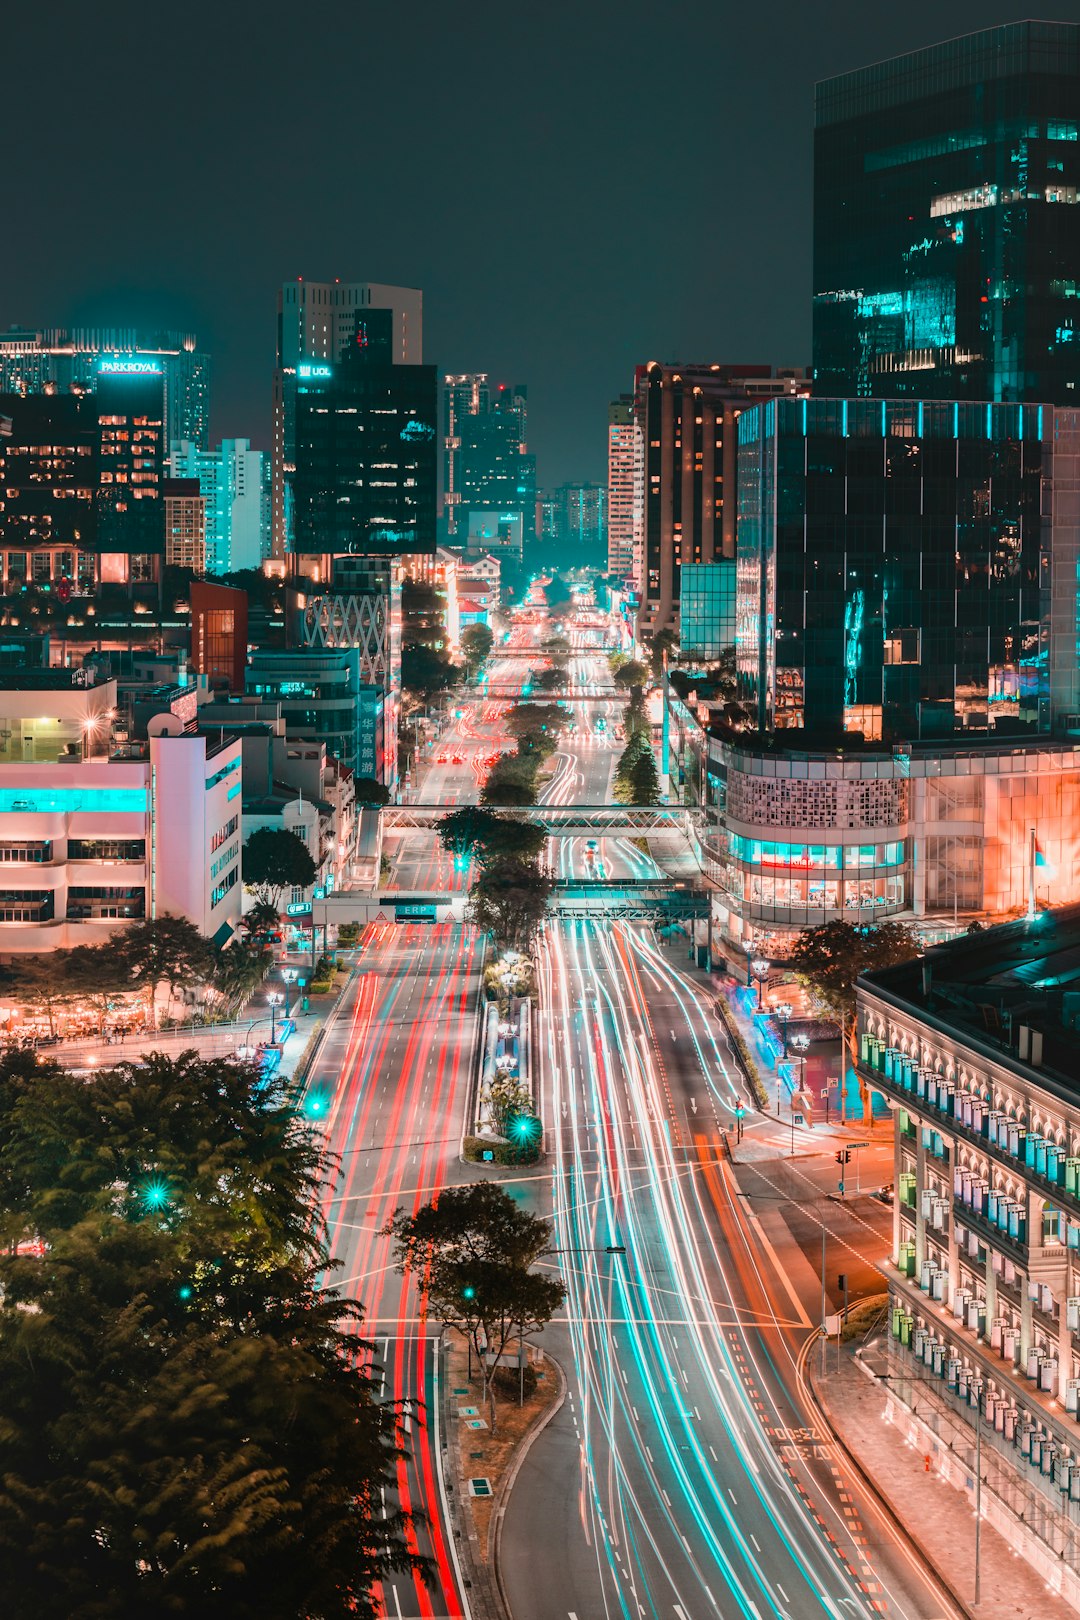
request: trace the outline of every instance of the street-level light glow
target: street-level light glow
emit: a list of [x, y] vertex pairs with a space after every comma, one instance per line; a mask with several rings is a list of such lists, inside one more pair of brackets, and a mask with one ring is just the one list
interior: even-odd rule
[[755, 976], [759, 978], [764, 978], [768, 974], [771, 964], [767, 959], [761, 958], [755, 958], [751, 964]]
[[170, 1200], [170, 1191], [167, 1181], [159, 1177], [155, 1177], [144, 1183], [140, 1196], [145, 1207], [151, 1211], [158, 1211], [166, 1207]]

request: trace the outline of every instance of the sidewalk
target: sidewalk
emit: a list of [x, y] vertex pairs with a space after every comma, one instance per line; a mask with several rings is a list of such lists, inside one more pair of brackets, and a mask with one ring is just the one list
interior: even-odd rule
[[974, 1607], [974, 1515], [971, 1496], [945, 1481], [933, 1459], [928, 1472], [925, 1457], [886, 1416], [888, 1388], [862, 1371], [849, 1344], [841, 1348], [838, 1371], [836, 1347], [827, 1347], [824, 1380], [820, 1368], [820, 1354], [816, 1349], [807, 1360], [808, 1379], [830, 1428], [893, 1511], [922, 1557], [937, 1573], [965, 1611], [981, 1620], [1076, 1620], [1077, 1610], [1050, 1591], [1044, 1580], [983, 1517], [981, 1537], [981, 1601]]

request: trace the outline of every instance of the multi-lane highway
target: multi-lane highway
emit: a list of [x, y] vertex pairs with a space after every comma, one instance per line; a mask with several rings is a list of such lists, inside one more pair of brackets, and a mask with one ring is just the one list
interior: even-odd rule
[[[822, 1306], [812, 1270], [780, 1221], [758, 1219], [723, 1145], [746, 1099], [713, 1006], [715, 991], [688, 965], [686, 949], [662, 943], [648, 925], [551, 920], [540, 951], [540, 1077], [550, 1163], [522, 1180], [518, 1192], [554, 1221], [552, 1264], [568, 1284], [567, 1310], [545, 1336], [567, 1373], [568, 1401], [525, 1459], [503, 1522], [501, 1572], [514, 1620], [708, 1620], [776, 1620], [887, 1614], [902, 1620], [935, 1620], [952, 1612], [808, 1416], [802, 1359]], [[344, 1167], [326, 1214], [344, 1286], [364, 1301], [389, 1397], [414, 1401], [410, 1458], [399, 1467], [394, 1500], [430, 1514], [415, 1543], [434, 1560], [437, 1590], [403, 1576], [381, 1594], [387, 1615], [463, 1614], [467, 1604], [440, 1509], [433, 1336], [412, 1290], [395, 1273], [380, 1227], [397, 1204], [414, 1207], [468, 1172], [456, 1159], [467, 1092], [481, 955], [467, 928], [389, 927], [368, 931], [357, 976], [321, 1053], [313, 1087], [324, 1089], [329, 1138]], [[505, 743], [501, 704], [475, 696], [439, 742], [418, 787], [424, 802], [461, 803], [476, 799], [486, 760]], [[572, 704], [576, 727], [562, 738], [542, 794], [550, 803], [609, 803], [619, 709], [594, 702]], [[625, 879], [657, 875], [652, 857], [630, 838], [552, 839], [548, 857], [557, 876]], [[410, 834], [395, 850], [393, 883], [426, 888], [466, 887], [471, 878], [428, 837]], [[587, 689], [608, 679], [603, 655], [588, 647], [575, 654], [574, 678]], [[830, 1222], [809, 1174], [802, 1225]], [[761, 1156], [754, 1192], [768, 1200], [767, 1167]], [[515, 667], [522, 682], [537, 658], [523, 655]], [[848, 1228], [849, 1253], [861, 1237]]]

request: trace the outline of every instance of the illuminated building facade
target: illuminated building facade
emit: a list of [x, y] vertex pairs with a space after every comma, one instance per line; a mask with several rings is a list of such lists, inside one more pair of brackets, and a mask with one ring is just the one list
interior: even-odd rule
[[637, 435], [632, 396], [626, 395], [611, 403], [608, 410], [607, 475], [607, 570], [610, 577], [625, 581], [633, 580], [634, 552], [634, 511], [635, 461], [637, 454]]
[[545, 518], [546, 537], [559, 555], [556, 559], [546, 544], [544, 552], [545, 564], [557, 561], [573, 567], [605, 564], [607, 555], [607, 487], [589, 483], [568, 483], [558, 487], [542, 503], [542, 510], [550, 509], [550, 516]]
[[739, 423], [737, 655], [741, 693], [762, 729], [790, 727], [892, 740], [950, 739], [960, 734], [1044, 733], [1077, 710], [1077, 494], [1080, 469], [1080, 413], [1033, 405], [814, 399], [771, 401], [743, 413]]
[[196, 336], [173, 331], [155, 332], [124, 328], [55, 328], [42, 331], [10, 330], [0, 334], [0, 393], [25, 394], [96, 390], [101, 372], [100, 363], [103, 359], [143, 361], [155, 367], [163, 379], [165, 436], [166, 446], [185, 438], [204, 448], [208, 441], [210, 413], [211, 358], [198, 348]]
[[132, 920], [169, 914], [188, 918], [204, 936], [226, 944], [239, 924], [241, 750], [232, 736], [159, 735], [115, 753], [111, 745], [117, 693], [115, 680], [98, 680], [86, 670], [9, 672], [0, 691], [3, 722], [0, 812], [3, 889], [0, 893], [0, 952], [40, 952], [102, 942]]
[[224, 439], [216, 450], [205, 450], [186, 440], [172, 446], [171, 464], [176, 476], [197, 479], [206, 502], [206, 571], [211, 574], [230, 573], [245, 569], [258, 569], [270, 552], [270, 459], [266, 453], [252, 449], [248, 439]]
[[299, 278], [280, 288], [277, 301], [277, 360], [273, 390], [273, 431], [271, 493], [271, 555], [283, 560], [288, 552], [300, 549], [292, 545], [292, 476], [295, 470], [295, 414], [298, 367], [310, 363], [336, 365], [348, 352], [368, 345], [368, 321], [372, 311], [389, 311], [393, 336], [387, 358], [398, 365], [420, 365], [422, 358], [422, 294], [420, 290], [365, 282], [309, 282]]
[[714, 662], [735, 645], [736, 619], [736, 563], [734, 558], [721, 558], [711, 563], [682, 565], [681, 574], [679, 650], [681, 663], [690, 665]]
[[165, 545], [163, 375], [157, 359], [99, 359], [94, 392], [0, 395], [0, 538], [4, 591], [11, 594], [26, 584], [58, 591], [60, 598], [91, 593], [98, 584], [142, 585], [157, 579]]
[[204, 580], [192, 582], [190, 593], [191, 623], [191, 667], [194, 672], [206, 677], [211, 686], [225, 685], [231, 692], [238, 694], [244, 691], [248, 636], [248, 599], [247, 592]]
[[162, 485], [165, 519], [165, 561], [167, 565], [189, 569], [200, 575], [206, 571], [206, 501], [196, 478], [165, 478]]
[[356, 777], [373, 778], [392, 788], [397, 778], [396, 696], [382, 684], [364, 680], [359, 649], [353, 645], [335, 648], [253, 652], [246, 673], [247, 694], [279, 704], [289, 738], [325, 743], [329, 752]]
[[[483, 524], [471, 525], [470, 512], [489, 518], [493, 514], [506, 515], [508, 534], [519, 528], [522, 546], [527, 553], [537, 536], [536, 519], [537, 496], [535, 459], [527, 450], [527, 388], [523, 385], [490, 384], [487, 374], [456, 374], [443, 377], [443, 513], [446, 538], [460, 545], [472, 527], [475, 533]], [[521, 520], [515, 527], [512, 513]]]
[[680, 570], [684, 563], [706, 563], [735, 554], [736, 509], [735, 504], [736, 426], [740, 412], [757, 398], [799, 393], [807, 387], [800, 373], [782, 370], [775, 377], [770, 366], [668, 365], [652, 362], [637, 369], [634, 408], [641, 444], [642, 465], [639, 482], [641, 550], [639, 628], [647, 634], [678, 625]]
[[824, 395], [1076, 403], [1080, 360], [1080, 24], [1028, 21], [991, 28], [826, 81], [817, 87], [815, 136], [813, 361], [815, 392]]
[[396, 364], [391, 358], [392, 325], [390, 311], [372, 311], [364, 323], [365, 344], [351, 348], [336, 364], [300, 362], [297, 367], [295, 409], [295, 469], [291, 477], [294, 551], [309, 557], [372, 557], [434, 552], [436, 540], [437, 421], [437, 380], [434, 366]]
[[706, 839], [707, 867], [720, 887], [712, 906], [719, 935], [732, 941], [758, 939], [764, 955], [782, 958], [803, 929], [837, 919], [865, 925], [896, 918], [910, 921], [929, 940], [965, 927], [970, 920], [1014, 914], [1029, 904], [1033, 887], [1039, 904], [1080, 901], [1080, 740], [1051, 738], [886, 748], [854, 744], [848, 749], [819, 750], [713, 738], [709, 744], [706, 793], [713, 830]]
[[889, 1290], [888, 1397], [884, 1416], [920, 1454], [935, 1451], [947, 1479], [961, 1490], [972, 1491], [971, 1450], [978, 1440], [987, 1486], [982, 1497], [993, 1523], [1072, 1608], [1080, 1604], [1080, 1225], [1080, 1112], [1076, 1086], [1080, 1015], [1080, 907], [1073, 905], [957, 940], [917, 960], [865, 976], [857, 986], [858, 1069], [865, 1086], [885, 1097], [891, 1112], [895, 1191], [890, 1262], [884, 1268]]

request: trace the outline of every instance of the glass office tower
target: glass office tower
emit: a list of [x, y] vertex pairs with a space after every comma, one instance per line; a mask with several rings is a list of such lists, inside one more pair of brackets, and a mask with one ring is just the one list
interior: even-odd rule
[[986, 30], [826, 81], [816, 88], [813, 354], [815, 392], [824, 396], [900, 397], [1080, 404], [1080, 24], [1028, 21]]
[[739, 421], [736, 647], [742, 697], [755, 706], [760, 729], [796, 727], [821, 733], [860, 732], [868, 739], [894, 741], [1044, 732], [1076, 707], [1078, 413], [1034, 405], [814, 399], [770, 401], [743, 412]]

